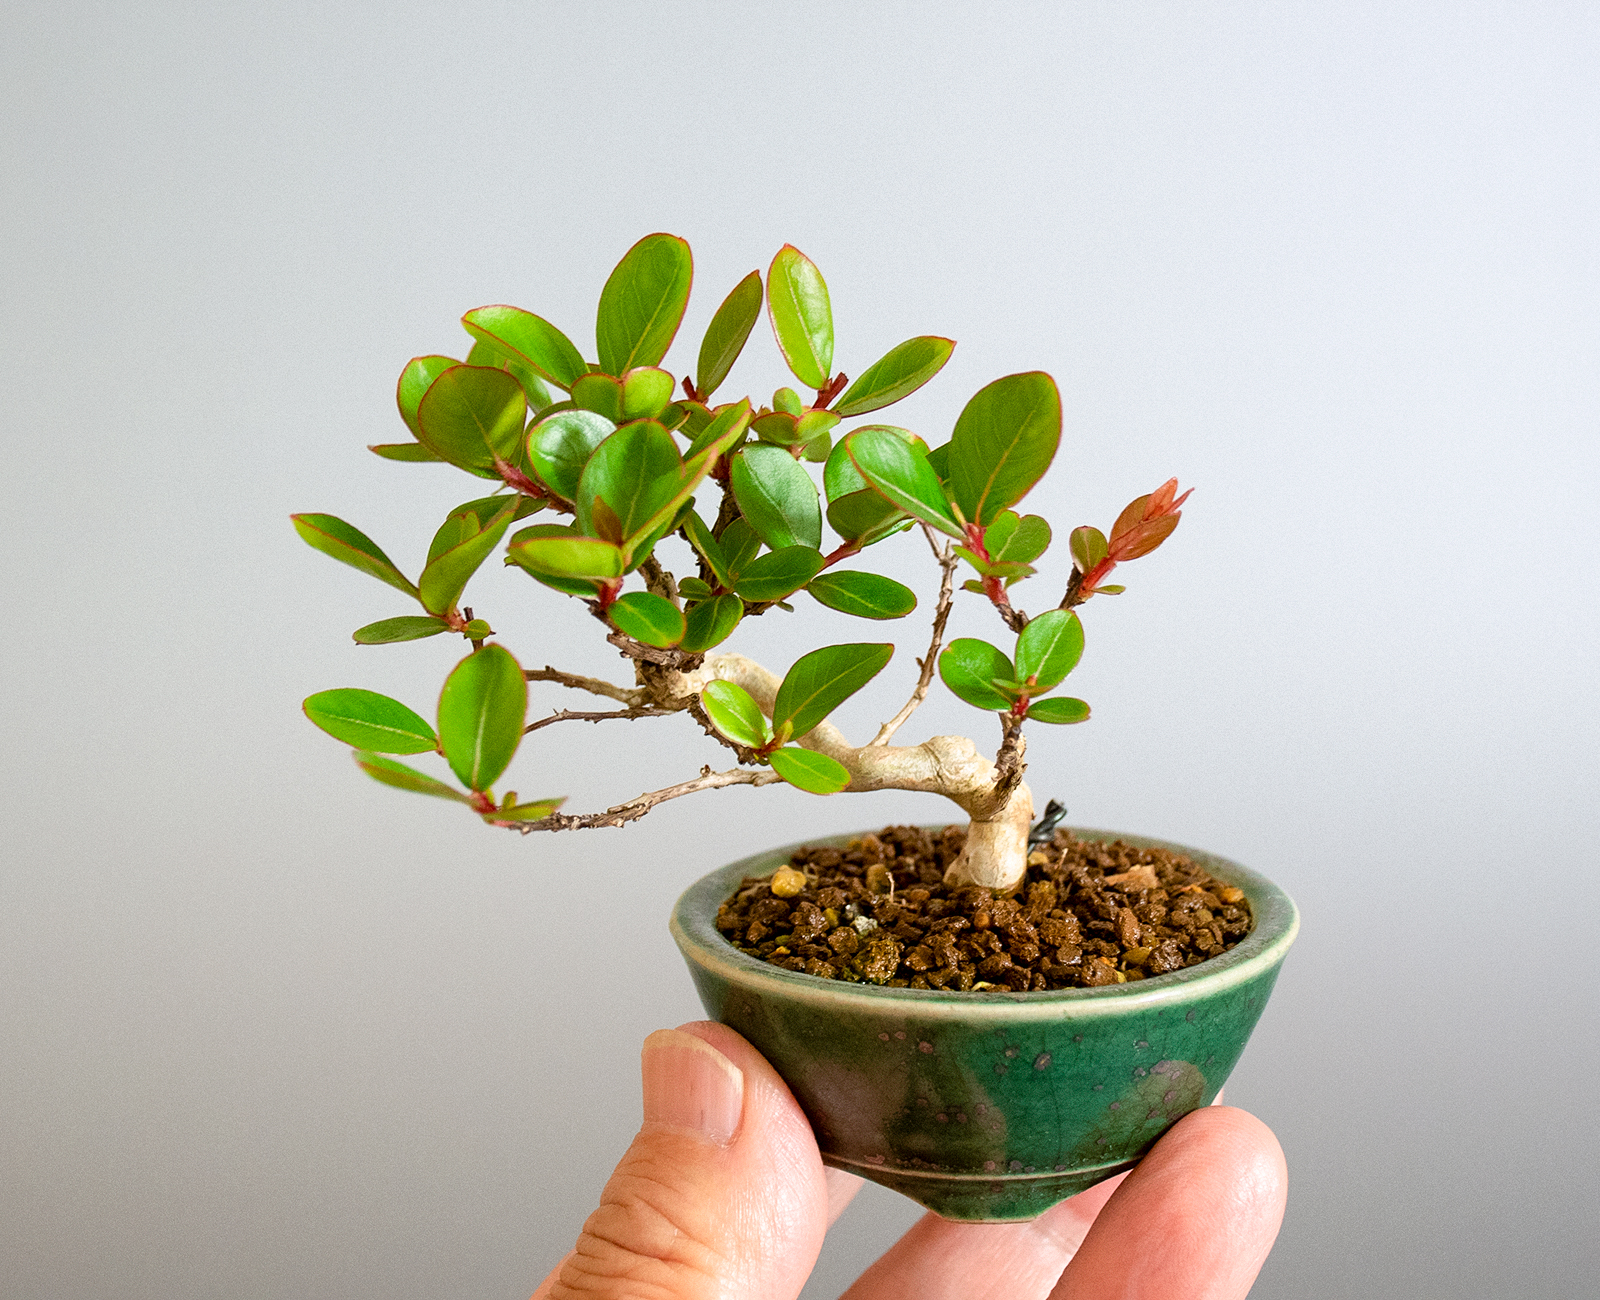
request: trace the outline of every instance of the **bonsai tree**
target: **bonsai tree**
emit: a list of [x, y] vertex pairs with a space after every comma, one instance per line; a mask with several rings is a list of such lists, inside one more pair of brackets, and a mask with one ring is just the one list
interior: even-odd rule
[[[464, 360], [428, 354], [409, 361], [398, 380], [398, 409], [414, 440], [370, 448], [387, 460], [447, 463], [494, 488], [454, 509], [437, 530], [414, 582], [365, 533], [329, 514], [296, 514], [293, 524], [311, 546], [388, 584], [421, 608], [356, 629], [355, 641], [370, 646], [455, 634], [472, 645], [443, 681], [435, 727], [403, 703], [361, 688], [321, 691], [303, 704], [314, 723], [356, 749], [356, 763], [380, 783], [464, 803], [487, 823], [525, 833], [621, 826], [676, 798], [729, 786], [786, 783], [818, 795], [891, 789], [931, 792], [955, 803], [971, 821], [964, 851], [950, 870], [951, 881], [1007, 890], [1024, 876], [1034, 806], [1024, 779], [1027, 723], [1075, 724], [1090, 716], [1086, 702], [1056, 693], [1079, 660], [1085, 640], [1077, 606], [1124, 589], [1106, 582], [1118, 565], [1154, 551], [1177, 526], [1182, 502], [1175, 479], [1129, 503], [1108, 531], [1083, 525], [1071, 531], [1072, 577], [1049, 609], [1030, 617], [1012, 599], [1053, 539], [1049, 522], [1016, 509], [1053, 461], [1062, 429], [1059, 395], [1051, 376], [1037, 371], [999, 377], [969, 399], [942, 446], [895, 425], [863, 421], [929, 382], [951, 357], [953, 341], [930, 335], [903, 341], [851, 380], [835, 368], [831, 301], [820, 270], [792, 245], [736, 285], [709, 322], [694, 374], [678, 384], [662, 364], [685, 312], [693, 276], [686, 241], [652, 233], [630, 248], [599, 294], [594, 363], [548, 320], [511, 306], [481, 306], [462, 317], [473, 343]], [[562, 800], [494, 793], [525, 735], [566, 721], [624, 721], [679, 713], [733, 753], [735, 766], [688, 776], [595, 813], [565, 813]], [[870, 568], [869, 550], [905, 533], [921, 533], [940, 576], [930, 638], [908, 697], [863, 744], [850, 742], [827, 717], [887, 667], [896, 647], [879, 641], [819, 646], [779, 673], [725, 648], [747, 618], [802, 618], [809, 601], [870, 621], [897, 621], [918, 606], [910, 588]], [[542, 647], [516, 657], [463, 599], [469, 580], [504, 540], [506, 561], [552, 592], [583, 601], [633, 677], [626, 685], [543, 665]], [[936, 669], [946, 688], [999, 723], [993, 759], [968, 737], [938, 736], [907, 747], [892, 742], [930, 691]], [[764, 305], [781, 356], [801, 388], [778, 387], [769, 405], [716, 400]], [[944, 641], [959, 573], [961, 590], [991, 608], [1005, 630], [1005, 647], [973, 637]], [[610, 706], [527, 717], [529, 683], [549, 683], [607, 701]], [[390, 756], [440, 752], [462, 788], [434, 778]]]

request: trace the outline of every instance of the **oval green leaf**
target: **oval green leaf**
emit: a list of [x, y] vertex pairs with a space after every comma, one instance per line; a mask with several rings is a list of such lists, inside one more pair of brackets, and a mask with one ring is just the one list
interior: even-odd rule
[[732, 458], [730, 482], [742, 514], [763, 541], [774, 550], [798, 545], [821, 548], [821, 509], [817, 488], [809, 473], [784, 448], [762, 445], [749, 445]]
[[607, 579], [619, 577], [623, 571], [622, 552], [614, 543], [569, 532], [564, 529], [555, 533], [534, 533], [534, 529], [559, 528], [560, 526], [536, 525], [515, 537], [508, 548], [508, 555], [519, 565], [535, 574], [577, 579]]
[[370, 776], [381, 783], [401, 789], [465, 803], [470, 801], [464, 795], [442, 782], [428, 776], [409, 766], [370, 751], [357, 751], [354, 756], [359, 766]]
[[605, 417], [587, 410], [569, 410], [550, 415], [533, 425], [527, 436], [527, 452], [529, 460], [540, 479], [563, 500], [570, 502], [575, 500], [583, 467], [603, 440], [615, 431], [616, 425]]
[[670, 373], [655, 366], [641, 366], [628, 371], [622, 377], [622, 412], [624, 420], [660, 417], [671, 403], [675, 381]]
[[726, 557], [721, 544], [697, 514], [692, 511], [684, 517], [680, 526], [691, 545], [703, 560], [718, 585], [725, 587], [731, 584], [731, 576]]
[[797, 249], [787, 243], [775, 257], [768, 271], [768, 313], [776, 340], [789, 368], [803, 384], [821, 390], [830, 379], [834, 339], [831, 306], [825, 282], [818, 268]]
[[[454, 544], [431, 554], [419, 580], [419, 598], [429, 613], [447, 615], [455, 606], [467, 582], [497, 545], [518, 512], [522, 497], [500, 497], [470, 503], [451, 517], [440, 531], [447, 539], [454, 523], [458, 539]], [[499, 504], [498, 512], [484, 520], [482, 511]]]
[[991, 684], [995, 679], [1008, 680], [1014, 677], [1013, 665], [1007, 656], [996, 647], [982, 640], [973, 638], [959, 638], [952, 641], [939, 657], [938, 668], [940, 676], [948, 688], [964, 701], [981, 709], [1003, 711], [1011, 707], [1011, 702]]
[[762, 281], [759, 271], [753, 271], [733, 289], [714, 315], [703, 338], [697, 360], [695, 387], [703, 402], [724, 380], [739, 356], [760, 313], [763, 297]]
[[861, 541], [876, 532], [887, 532], [900, 521], [907, 520], [907, 515], [870, 487], [836, 498], [828, 507], [827, 516], [830, 526], [845, 540]]
[[773, 708], [773, 726], [778, 729], [788, 722], [795, 738], [804, 736], [830, 713], [874, 677], [890, 660], [895, 649], [892, 644], [857, 643], [824, 647], [803, 656], [790, 668], [778, 690]]
[[723, 642], [735, 629], [743, 617], [744, 607], [742, 599], [735, 594], [726, 593], [692, 606], [685, 615], [685, 632], [680, 644], [684, 650], [696, 653], [704, 652]]
[[290, 516], [298, 534], [314, 549], [376, 578], [415, 598], [419, 591], [376, 544], [362, 532], [334, 516], [316, 513], [303, 513]]
[[460, 662], [447, 678], [438, 705], [438, 734], [445, 756], [456, 776], [473, 791], [486, 791], [505, 770], [518, 748], [525, 723], [527, 688], [523, 672], [511, 654], [498, 644], [487, 644]]
[[1098, 529], [1091, 526], [1080, 526], [1072, 531], [1069, 538], [1069, 547], [1077, 568], [1086, 574], [1109, 555], [1109, 546], [1105, 535]]
[[538, 374], [520, 357], [503, 349], [486, 339], [478, 338], [466, 358], [467, 365], [501, 368], [514, 376], [522, 387], [529, 407], [536, 412], [552, 404], [553, 398]]
[[953, 340], [932, 336], [920, 336], [897, 346], [857, 378], [833, 407], [841, 417], [850, 418], [884, 407], [908, 395], [929, 381], [947, 362], [955, 345]]
[[950, 496], [969, 521], [985, 525], [1027, 493], [1050, 465], [1059, 444], [1062, 420], [1059, 394], [1052, 378], [1043, 372], [1029, 372], [1000, 378], [976, 393], [959, 416], [949, 446], [948, 460]]
[[488, 822], [505, 821], [523, 823], [543, 820], [559, 810], [567, 800], [564, 796], [559, 798], [532, 801], [499, 808], [495, 812], [483, 814], [484, 820]]
[[403, 369], [397, 385], [397, 405], [404, 421], [415, 437], [418, 429], [417, 411], [422, 398], [435, 379], [445, 371], [462, 363], [454, 359], [440, 355], [426, 355], [411, 359]]
[[463, 325], [475, 339], [484, 340], [527, 363], [539, 377], [567, 391], [589, 369], [581, 355], [564, 333], [540, 317], [517, 308], [501, 305], [491, 305], [469, 311], [462, 319]]
[[760, 748], [769, 739], [771, 734], [765, 719], [752, 697], [742, 687], [730, 682], [716, 680], [707, 684], [702, 693], [702, 702], [713, 724], [720, 733], [737, 744], [753, 749]]
[[731, 521], [720, 535], [719, 541], [724, 553], [729, 573], [735, 580], [756, 557], [762, 546], [761, 540], [745, 519], [739, 517]]
[[795, 746], [786, 746], [772, 752], [769, 756], [770, 765], [784, 781], [804, 791], [820, 795], [836, 793], [846, 788], [850, 782], [850, 774], [844, 766], [829, 756]]
[[1054, 724], [1069, 724], [1081, 722], [1090, 717], [1090, 706], [1082, 700], [1070, 697], [1055, 697], [1031, 703], [1026, 713], [1027, 719]]
[[600, 415], [614, 424], [623, 423], [623, 396], [620, 381], [608, 375], [595, 373], [582, 377], [574, 383], [572, 390], [572, 401], [576, 408]]
[[916, 608], [917, 598], [907, 586], [885, 576], [859, 571], [835, 570], [820, 574], [807, 585], [806, 590], [822, 604], [838, 611], [859, 617], [882, 620], [904, 617]]
[[418, 407], [418, 439], [440, 458], [466, 470], [492, 470], [497, 458], [508, 461], [515, 459], [522, 436], [527, 406], [523, 389], [513, 376], [497, 368], [460, 365], [445, 371], [434, 380]]
[[925, 452], [907, 443], [898, 431], [885, 426], [866, 426], [851, 433], [842, 444], [856, 470], [870, 487], [894, 506], [917, 519], [953, 537], [964, 539], [966, 534], [951, 512], [938, 478], [928, 463]]
[[315, 693], [303, 702], [303, 710], [311, 721], [332, 736], [359, 749], [386, 753], [409, 754], [435, 750], [438, 738], [427, 722], [404, 704], [378, 693], [358, 688], [342, 688]]
[[1079, 663], [1084, 647], [1084, 634], [1080, 618], [1071, 611], [1054, 609], [1033, 618], [1019, 635], [1016, 648], [1015, 679], [1029, 685], [1030, 693], [1048, 691], [1058, 684]]
[[619, 377], [636, 366], [656, 366], [666, 354], [682, 320], [692, 284], [692, 256], [686, 240], [658, 232], [641, 238], [624, 256], [606, 282], [600, 297], [596, 328], [599, 363], [605, 373]]
[[[580, 532], [620, 542], [637, 534], [677, 493], [682, 465], [676, 443], [661, 425], [653, 421], [639, 421], [624, 425], [600, 443], [582, 470], [574, 502]], [[610, 537], [612, 517], [619, 535]], [[597, 500], [611, 513], [596, 510]]]
[[762, 555], [746, 564], [735, 581], [734, 588], [738, 595], [753, 603], [781, 601], [809, 583], [821, 569], [824, 560], [819, 550], [804, 546], [790, 546]]
[[1049, 546], [1052, 535], [1049, 524], [1041, 516], [1031, 515], [1019, 518], [1015, 512], [1007, 510], [1000, 513], [986, 529], [983, 540], [993, 562], [1027, 564], [1038, 558]]
[[425, 638], [447, 631], [449, 626], [441, 619], [421, 616], [401, 616], [393, 618], [380, 620], [357, 629], [353, 635], [355, 643], [371, 645], [395, 643]]
[[685, 617], [668, 599], [648, 591], [627, 593], [610, 605], [609, 616], [614, 627], [638, 641], [659, 648], [669, 648], [678, 644], [685, 635]]

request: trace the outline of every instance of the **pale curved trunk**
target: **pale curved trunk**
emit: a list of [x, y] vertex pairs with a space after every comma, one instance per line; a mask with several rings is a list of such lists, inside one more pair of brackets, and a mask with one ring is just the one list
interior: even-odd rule
[[[852, 748], [834, 725], [824, 721], [796, 743], [835, 759], [851, 773], [850, 792], [895, 789], [940, 794], [957, 804], [970, 818], [967, 847], [947, 872], [946, 881], [1003, 890], [1015, 887], [1025, 875], [1028, 834], [1033, 817], [1032, 796], [1026, 784], [1018, 782], [1007, 796], [998, 792], [996, 766], [966, 737], [939, 736], [909, 747], [874, 744]], [[701, 667], [689, 673], [670, 673], [666, 680], [667, 692], [677, 700], [696, 695], [712, 680], [725, 680], [743, 687], [770, 717], [781, 679], [760, 665], [738, 654], [709, 656]]]

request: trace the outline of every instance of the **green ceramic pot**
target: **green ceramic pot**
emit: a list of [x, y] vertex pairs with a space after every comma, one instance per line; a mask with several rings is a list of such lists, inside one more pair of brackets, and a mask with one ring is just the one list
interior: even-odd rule
[[[821, 979], [769, 966], [732, 948], [713, 926], [718, 907], [747, 876], [764, 876], [786, 862], [796, 845], [772, 850], [723, 867], [691, 886], [674, 908], [671, 927], [709, 1015], [741, 1033], [774, 1064], [812, 1121], [825, 1163], [893, 1188], [948, 1219], [966, 1222], [1023, 1221], [1133, 1164], [1183, 1114], [1212, 1102], [1244, 1049], [1299, 926], [1297, 910], [1287, 895], [1255, 872], [1202, 851], [1140, 836], [1076, 829], [1077, 836], [1183, 852], [1219, 879], [1246, 892], [1255, 920], [1254, 931], [1233, 949], [1196, 967], [1107, 988], [1025, 993], [970, 993], [886, 988]], [[843, 846], [854, 835], [806, 841]]]

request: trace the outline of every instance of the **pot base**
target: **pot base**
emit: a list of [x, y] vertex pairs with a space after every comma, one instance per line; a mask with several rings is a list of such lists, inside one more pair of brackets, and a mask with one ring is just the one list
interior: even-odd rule
[[1060, 1173], [962, 1175], [896, 1170], [824, 1154], [824, 1164], [890, 1188], [946, 1219], [966, 1223], [1002, 1223], [1030, 1221], [1062, 1201], [1076, 1195], [1102, 1181], [1133, 1168], [1137, 1161], [1125, 1160], [1097, 1167]]

